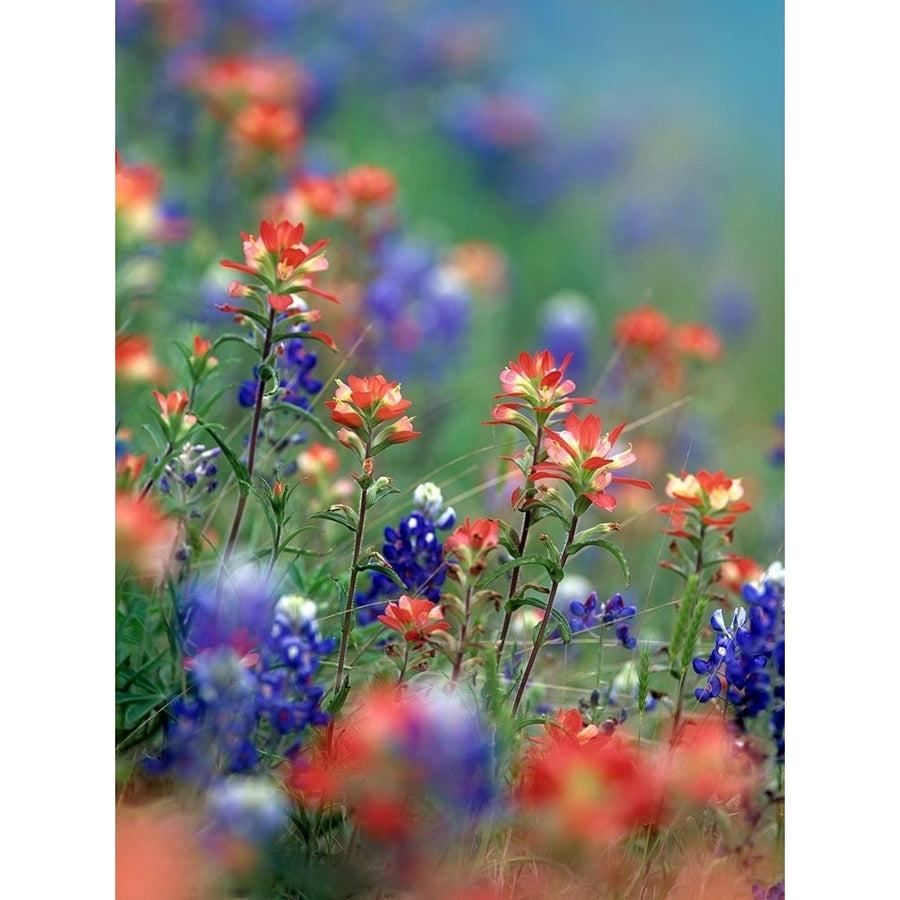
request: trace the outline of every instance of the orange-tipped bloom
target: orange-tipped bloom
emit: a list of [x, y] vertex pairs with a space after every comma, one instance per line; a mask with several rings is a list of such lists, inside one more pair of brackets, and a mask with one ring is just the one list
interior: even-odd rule
[[670, 336], [670, 322], [663, 313], [651, 306], [643, 306], [623, 314], [614, 324], [613, 333], [615, 341], [629, 348], [637, 348], [652, 352], [664, 346]]
[[171, 377], [169, 371], [156, 359], [149, 339], [143, 335], [125, 335], [116, 339], [115, 360], [115, 374], [124, 380], [164, 383]]
[[462, 568], [472, 576], [477, 576], [485, 569], [487, 557], [499, 544], [499, 521], [492, 519], [478, 519], [473, 522], [467, 517], [464, 523], [458, 526], [444, 543], [444, 554], [456, 556]]
[[703, 469], [693, 475], [683, 470], [679, 476], [670, 474], [666, 488], [666, 494], [673, 499], [674, 503], [659, 505], [658, 512], [672, 516], [672, 527], [663, 532], [677, 536], [688, 536], [683, 528], [686, 513], [696, 514], [704, 525], [713, 528], [727, 528], [736, 521], [737, 515], [750, 510], [751, 506], [742, 500], [744, 489], [740, 478], [727, 478], [722, 470], [713, 474]]
[[449, 630], [450, 626], [443, 618], [443, 613], [439, 605], [426, 599], [414, 598], [404, 595], [396, 602], [389, 602], [385, 612], [377, 617], [385, 626], [399, 632], [405, 640], [415, 646], [423, 644], [433, 632]]
[[602, 433], [602, 423], [599, 417], [588, 413], [582, 420], [574, 413], [569, 413], [562, 431], [545, 430], [544, 445], [548, 460], [533, 467], [530, 477], [534, 481], [543, 478], [560, 479], [568, 483], [576, 498], [583, 498], [608, 512], [616, 508], [616, 498], [604, 492], [612, 483], [621, 483], [648, 489], [652, 487], [647, 481], [614, 476], [613, 471], [626, 467], [636, 460], [629, 444], [626, 450], [613, 454], [612, 449], [625, 426], [624, 422], [607, 434]]
[[155, 579], [163, 574], [169, 562], [178, 531], [176, 523], [164, 515], [149, 496], [140, 501], [137, 496], [127, 491], [117, 489], [115, 497], [115, 553], [117, 565], [129, 566], [139, 578]]

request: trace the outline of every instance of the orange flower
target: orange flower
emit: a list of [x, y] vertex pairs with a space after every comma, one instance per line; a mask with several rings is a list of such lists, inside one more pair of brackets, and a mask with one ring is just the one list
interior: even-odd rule
[[377, 617], [384, 625], [400, 633], [406, 641], [415, 646], [423, 644], [433, 632], [449, 630], [450, 625], [443, 620], [443, 613], [439, 605], [426, 599], [414, 598], [404, 595], [396, 603], [389, 602], [384, 614]]
[[678, 536], [687, 536], [683, 529], [685, 512], [691, 511], [698, 515], [702, 523], [713, 528], [726, 528], [735, 522], [738, 514], [748, 511], [753, 507], [742, 501], [744, 489], [740, 478], [727, 478], [721, 470], [714, 474], [702, 469], [694, 475], [682, 470], [680, 477], [670, 474], [665, 493], [676, 502], [658, 506], [659, 513], [672, 515], [672, 528], [663, 531]]
[[133, 568], [138, 577], [154, 579], [163, 574], [168, 564], [178, 531], [176, 524], [159, 510], [150, 497], [140, 500], [129, 492], [117, 490], [115, 497], [115, 557], [117, 563]]
[[563, 376], [573, 354], [568, 354], [558, 366], [549, 350], [543, 350], [533, 356], [521, 352], [517, 362], [511, 361], [498, 377], [505, 392], [495, 395], [495, 399], [514, 398], [533, 408], [535, 412], [547, 414], [563, 406], [567, 408], [569, 404], [594, 404], [595, 400], [588, 398], [572, 398], [567, 396], [575, 389], [575, 383]]

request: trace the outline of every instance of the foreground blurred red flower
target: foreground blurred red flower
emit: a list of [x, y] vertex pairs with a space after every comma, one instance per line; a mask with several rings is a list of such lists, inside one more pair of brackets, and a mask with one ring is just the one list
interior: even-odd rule
[[141, 500], [130, 492], [116, 490], [115, 500], [116, 564], [130, 567], [138, 576], [154, 579], [163, 574], [169, 562], [178, 530], [176, 524], [159, 510], [149, 496]]
[[115, 895], [118, 900], [200, 900], [215, 896], [211, 891], [213, 874], [202, 854], [198, 839], [199, 825], [186, 816], [161, 810], [142, 808], [117, 812], [115, 832]]
[[384, 613], [377, 617], [385, 626], [400, 633], [404, 639], [415, 647], [424, 643], [433, 632], [450, 630], [450, 626], [443, 618], [443, 613], [439, 605], [426, 599], [414, 598], [404, 595], [396, 602], [389, 602]]

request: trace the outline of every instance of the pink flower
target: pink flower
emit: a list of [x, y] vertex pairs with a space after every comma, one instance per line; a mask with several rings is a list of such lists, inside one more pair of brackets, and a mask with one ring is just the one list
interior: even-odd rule
[[429, 635], [437, 631], [449, 630], [450, 626], [443, 618], [443, 613], [439, 605], [426, 599], [414, 598], [404, 595], [396, 603], [392, 602], [388, 603], [385, 613], [377, 617], [385, 626], [400, 633], [406, 641], [416, 646], [425, 642]]

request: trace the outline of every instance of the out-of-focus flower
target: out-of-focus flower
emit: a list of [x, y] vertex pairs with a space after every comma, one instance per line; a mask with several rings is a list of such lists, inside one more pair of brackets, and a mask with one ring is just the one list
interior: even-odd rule
[[571, 376], [579, 380], [587, 375], [594, 346], [594, 332], [596, 324], [596, 316], [588, 298], [576, 292], [565, 291], [553, 294], [542, 304], [540, 312], [540, 326], [541, 342], [555, 358], [570, 358], [569, 369]]
[[275, 840], [288, 823], [289, 817], [287, 795], [278, 783], [269, 777], [259, 776], [233, 775], [213, 783], [206, 793], [205, 809], [208, 825], [217, 841], [227, 837], [256, 849], [262, 849]]
[[669, 339], [671, 326], [668, 318], [656, 308], [649, 306], [642, 306], [623, 314], [615, 321], [613, 329], [613, 339], [626, 347], [643, 350], [651, 353], [663, 347]]
[[116, 215], [117, 237], [128, 243], [153, 242], [168, 242], [182, 240], [186, 234], [186, 227], [182, 217], [178, 215], [172, 206], [162, 202], [162, 177], [155, 167], [148, 165], [130, 165], [121, 161], [116, 150], [115, 211]]
[[384, 614], [377, 617], [385, 626], [400, 633], [406, 641], [415, 647], [423, 645], [434, 632], [450, 630], [450, 625], [443, 618], [443, 611], [439, 605], [426, 599], [414, 598], [404, 595], [395, 603], [389, 601]]
[[453, 246], [448, 257], [448, 264], [461, 274], [467, 285], [481, 297], [491, 299], [505, 298], [509, 290], [509, 262], [496, 246], [484, 241], [467, 241]]
[[259, 152], [269, 152], [289, 160], [300, 146], [304, 137], [303, 127], [296, 110], [288, 106], [269, 102], [257, 101], [248, 104], [236, 113], [231, 123], [230, 134], [234, 142], [240, 147]]
[[187, 85], [206, 99], [213, 114], [225, 121], [250, 103], [266, 103], [290, 106], [299, 103], [304, 89], [305, 73], [294, 57], [269, 55], [251, 56], [233, 55], [222, 57], [198, 57], [186, 73]]
[[752, 558], [733, 555], [721, 563], [716, 578], [716, 582], [731, 592], [739, 595], [745, 582], [757, 580], [763, 573], [762, 567]]
[[561, 479], [567, 483], [578, 501], [587, 508], [589, 502], [607, 511], [615, 510], [616, 498], [606, 493], [606, 489], [616, 482], [646, 489], [653, 489], [647, 481], [614, 475], [613, 471], [626, 467], [636, 460], [630, 445], [626, 450], [613, 454], [612, 449], [625, 426], [624, 422], [607, 434], [602, 433], [602, 423], [599, 417], [589, 414], [582, 419], [571, 412], [566, 419], [564, 429], [558, 432], [546, 427], [544, 431], [544, 446], [548, 459], [534, 466], [530, 476], [531, 480], [548, 479]]
[[139, 577], [153, 579], [160, 577], [169, 565], [178, 531], [176, 523], [165, 515], [149, 496], [142, 499], [131, 493], [117, 490], [115, 500], [115, 525], [116, 539], [115, 552], [117, 565], [129, 566]]
[[676, 325], [672, 332], [672, 341], [674, 349], [683, 356], [694, 358], [707, 362], [717, 361], [722, 356], [723, 346], [720, 337], [709, 327], [698, 323]]
[[213, 897], [214, 872], [203, 851], [199, 837], [200, 822], [188, 815], [150, 806], [146, 807], [117, 809], [115, 829], [115, 896], [120, 900], [157, 900], [164, 897], [173, 900], [196, 900]]
[[125, 380], [139, 382], [148, 382], [159, 385], [165, 384], [171, 377], [169, 370], [158, 361], [153, 352], [151, 341], [146, 335], [121, 335], [116, 338], [115, 359], [115, 368], [116, 376]]
[[449, 832], [487, 811], [495, 796], [493, 736], [477, 710], [456, 694], [410, 685], [403, 692], [389, 687], [370, 687], [355, 699], [353, 706], [336, 722], [332, 738], [311, 743], [296, 755], [286, 777], [286, 786], [299, 801], [314, 808], [346, 803], [358, 825], [371, 837], [401, 847], [407, 839], [415, 841], [420, 852], [430, 854], [436, 839], [445, 840]]
[[370, 164], [363, 164], [351, 168], [345, 172], [342, 179], [344, 188], [351, 201], [361, 206], [380, 205], [388, 204], [393, 201], [396, 189], [396, 180], [392, 174], [381, 167]]
[[479, 519], [472, 521], [467, 517], [446, 540], [444, 546], [445, 555], [454, 557], [468, 575], [476, 577], [485, 569], [488, 555], [499, 546], [499, 522], [494, 519]]

